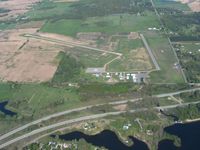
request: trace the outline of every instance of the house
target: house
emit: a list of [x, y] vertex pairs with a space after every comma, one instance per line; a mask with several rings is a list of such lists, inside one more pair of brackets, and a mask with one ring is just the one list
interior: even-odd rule
[[106, 76], [106, 78], [111, 78], [111, 77], [110, 73], [107, 73]]

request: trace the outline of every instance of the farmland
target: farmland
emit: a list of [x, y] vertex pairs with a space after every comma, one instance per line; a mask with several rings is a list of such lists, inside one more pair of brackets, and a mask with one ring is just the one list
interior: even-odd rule
[[[28, 33], [26, 32], [32, 33], [36, 32], [37, 29], [20, 29], [16, 30], [15, 29], [11, 30], [7, 30], [1, 33], [1, 38], [0, 36], [1, 44], [0, 42], [1, 47], [0, 54], [1, 52], [0, 75], [1, 81], [12, 81], [17, 82], [15, 81], [24, 82], [36, 82], [47, 81], [52, 78], [54, 73], [56, 70], [57, 65], [52, 63], [57, 55], [59, 51], [51, 44], [36, 40], [29, 40], [20, 36], [20, 34]], [[26, 62], [28, 63], [23, 63]]]

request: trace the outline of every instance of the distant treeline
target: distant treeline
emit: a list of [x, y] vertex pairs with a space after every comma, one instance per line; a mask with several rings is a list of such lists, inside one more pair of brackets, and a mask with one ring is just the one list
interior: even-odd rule
[[200, 36], [172, 36], [171, 35], [170, 40], [174, 42], [183, 41], [200, 41]]
[[162, 17], [161, 17], [164, 24], [167, 28], [168, 30], [173, 32], [174, 34], [173, 33], [170, 37], [172, 41], [199, 41], [200, 39], [200, 13], [187, 13], [189, 14], [183, 13], [176, 13], [172, 14], [173, 13], [169, 14], [163, 14]]

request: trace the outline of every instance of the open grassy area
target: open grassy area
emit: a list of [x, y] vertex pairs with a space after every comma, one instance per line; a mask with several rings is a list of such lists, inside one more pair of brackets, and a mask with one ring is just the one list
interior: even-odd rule
[[148, 32], [144, 33], [145, 38], [146, 37], [149, 44], [159, 65], [160, 65], [161, 70], [159, 71], [153, 72], [150, 74], [151, 78], [151, 82], [160, 83], [183, 83], [184, 81], [180, 70], [176, 69], [174, 64], [178, 62], [172, 49], [166, 37], [162, 35], [157, 32]]
[[0, 30], [11, 29], [13, 29], [16, 25], [16, 23], [11, 22], [3, 23], [5, 22], [0, 22]]
[[153, 64], [152, 66], [151, 61], [148, 53], [144, 47], [142, 42], [141, 39], [130, 40], [126, 38], [119, 38], [118, 45], [116, 49], [116, 51], [124, 55], [119, 58], [108, 65], [108, 70], [111, 71], [119, 71], [117, 72], [124, 71], [136, 71], [145, 70], [149, 70], [153, 69]]
[[190, 9], [188, 5], [186, 4], [184, 4], [180, 2], [169, 0], [153, 0], [156, 6], [156, 7], [163, 8], [171, 8], [180, 10], [185, 11], [189, 11]]
[[48, 21], [41, 29], [42, 32], [48, 32], [62, 34], [71, 36], [75, 36], [79, 32], [100, 32], [109, 34], [113, 34], [121, 32], [121, 33], [125, 32], [136, 31], [140, 31], [145, 30], [149, 27], [159, 27], [159, 24], [155, 15], [151, 12], [146, 12], [144, 16], [140, 16], [127, 14], [115, 15], [111, 15], [103, 17], [91, 17], [84, 20], [80, 19], [63, 19], [56, 21]]
[[0, 86], [0, 101], [10, 100], [9, 101], [9, 108], [19, 113], [19, 115], [37, 118], [44, 115], [58, 111], [59, 111], [70, 108], [74, 106], [78, 103], [80, 102], [79, 97], [76, 92], [72, 89], [62, 88], [54, 88], [49, 86], [45, 84], [27, 84], [7, 83], [1, 83]]
[[91, 50], [84, 48], [80, 48], [76, 47], [74, 48], [70, 49], [72, 50], [67, 50], [66, 52], [73, 56], [81, 62], [85, 67], [85, 68], [90, 67], [102, 67], [108, 62], [117, 56], [114, 54], [105, 53], [92, 50]]

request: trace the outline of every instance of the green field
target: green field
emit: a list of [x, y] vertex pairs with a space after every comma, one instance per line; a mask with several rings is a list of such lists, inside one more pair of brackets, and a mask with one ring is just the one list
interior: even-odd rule
[[104, 67], [105, 64], [117, 56], [118, 55], [106, 53], [92, 50], [83, 48], [79, 48], [77, 47], [75, 48], [70, 49], [72, 50], [67, 50], [66, 52], [71, 55], [73, 56], [81, 62], [85, 67], [86, 68], [91, 67], [89, 68], [98, 67]]
[[0, 30], [13, 29], [14, 27], [15, 29], [16, 23], [11, 22], [3, 23], [5, 22], [0, 22]]
[[156, 6], [156, 7], [163, 8], [171, 8], [180, 10], [185, 11], [189, 11], [190, 9], [188, 5], [187, 4], [183, 4], [180, 2], [173, 1], [163, 0], [153, 0]]
[[48, 113], [52, 113], [56, 111], [59, 111], [70, 108], [74, 106], [81, 101], [79, 101], [79, 97], [76, 92], [77, 91], [73, 91], [73, 89], [61, 88], [54, 88], [44, 84], [23, 84], [1, 83], [0, 86], [0, 101], [9, 100], [9, 107], [13, 110], [18, 112], [20, 117], [21, 116], [28, 116], [28, 117], [32, 116], [33, 118], [42, 116]]
[[123, 54], [120, 59], [118, 59], [114, 61], [108, 65], [108, 70], [116, 72], [114, 71], [120, 72], [125, 71], [127, 72], [145, 70], [149, 70], [153, 69], [153, 64], [152, 66], [151, 60], [148, 53], [145, 49], [144, 47], [141, 39], [130, 40], [126, 38], [119, 38], [114, 40], [119, 40], [118, 43], [118, 45], [116, 49], [116, 52]]
[[151, 12], [146, 12], [144, 16], [131, 15], [127, 14], [115, 15], [111, 15], [103, 17], [91, 17], [83, 20], [81, 19], [64, 19], [56, 21], [48, 21], [41, 29], [42, 32], [45, 32], [56, 33], [71, 36], [75, 36], [79, 32], [100, 32], [110, 34], [122, 33], [127, 32], [125, 33], [132, 31], [140, 31], [147, 30], [148, 27], [159, 27], [159, 24], [157, 19], [155, 15]]
[[44, 0], [34, 5], [33, 9], [26, 14], [24, 15], [31, 19], [47, 19], [58, 20], [62, 18], [63, 19], [85, 19], [89, 17], [101, 16], [105, 16], [113, 14], [121, 14], [125, 13], [132, 14], [142, 13], [147, 10], [152, 11], [152, 6], [149, 0], [144, 0], [140, 1], [134, 0], [133, 1], [127, 0], [100, 0], [102, 1], [96, 0], [84, 0], [73, 2], [57, 2], [49, 0]]
[[151, 82], [160, 83], [183, 83], [184, 81], [181, 71], [174, 68], [174, 64], [178, 62], [172, 49], [166, 37], [158, 33], [154, 32], [148, 32], [144, 33], [145, 38], [146, 37], [149, 44], [159, 65], [160, 65], [161, 70], [159, 71], [153, 72], [150, 74], [151, 78]]

